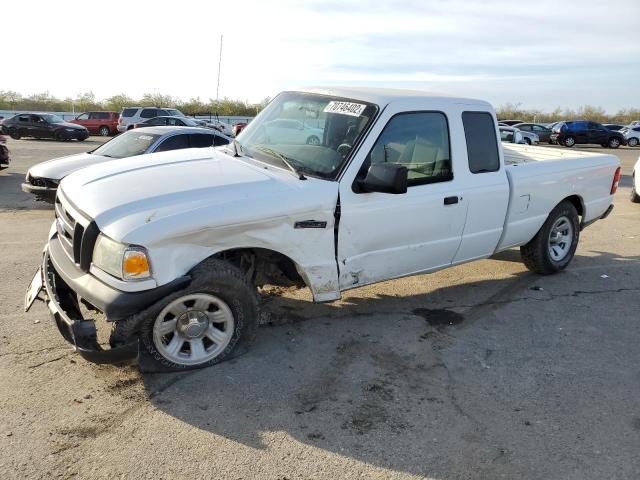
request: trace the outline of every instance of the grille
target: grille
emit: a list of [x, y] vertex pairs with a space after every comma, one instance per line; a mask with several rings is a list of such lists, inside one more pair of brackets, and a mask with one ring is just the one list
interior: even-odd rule
[[62, 245], [66, 253], [76, 264], [80, 264], [80, 254], [82, 239], [84, 232], [84, 227], [79, 223], [74, 218], [64, 207], [58, 198], [56, 198], [55, 205], [56, 228]]

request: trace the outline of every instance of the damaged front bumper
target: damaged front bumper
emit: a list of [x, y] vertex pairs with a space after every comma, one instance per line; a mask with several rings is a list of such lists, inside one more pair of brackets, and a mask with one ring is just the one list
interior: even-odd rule
[[132, 338], [119, 338], [117, 342], [112, 342], [111, 348], [103, 348], [97, 341], [96, 321], [84, 318], [80, 308], [80, 301], [105, 314], [109, 321], [118, 320], [122, 321], [141, 311], [170, 293], [185, 286], [190, 282], [190, 277], [182, 277], [168, 284], [147, 291], [131, 293], [119, 291], [105, 284], [90, 274], [84, 272], [64, 254], [58, 240], [54, 234], [44, 251], [42, 264], [40, 271], [45, 298], [38, 298], [46, 303], [62, 336], [70, 343], [74, 345], [78, 353], [87, 360], [96, 363], [120, 363], [138, 357], [138, 340], [137, 335]]

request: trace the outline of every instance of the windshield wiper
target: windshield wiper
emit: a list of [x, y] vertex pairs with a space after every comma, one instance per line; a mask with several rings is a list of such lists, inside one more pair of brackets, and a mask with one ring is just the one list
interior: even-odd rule
[[301, 180], [306, 180], [306, 178], [302, 172], [295, 168], [295, 167], [286, 156], [279, 152], [270, 148], [261, 146], [255, 146], [254, 148], [257, 150], [262, 151], [281, 160], [291, 171], [295, 175]]

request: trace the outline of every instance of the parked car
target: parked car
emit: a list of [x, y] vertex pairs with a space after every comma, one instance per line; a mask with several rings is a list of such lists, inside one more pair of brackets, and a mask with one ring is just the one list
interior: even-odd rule
[[[25, 310], [42, 294], [57, 328], [85, 359], [107, 363], [137, 358], [139, 369], [150, 371], [184, 370], [209, 366], [229, 358], [249, 345], [259, 318], [258, 288], [263, 284], [308, 286], [316, 302], [339, 300], [343, 291], [385, 280], [443, 269], [519, 246], [525, 266], [539, 274], [553, 274], [566, 268], [573, 258], [583, 228], [610, 214], [620, 175], [620, 163], [616, 156], [500, 144], [493, 107], [483, 101], [382, 90], [332, 87], [281, 93], [265, 107], [240, 136], [226, 147], [203, 152], [187, 150], [148, 155], [96, 165], [75, 172], [62, 180], [55, 203], [56, 216], [46, 246], [33, 262], [40, 265], [25, 295]], [[302, 109], [315, 115], [325, 134], [319, 145], [301, 136], [294, 144], [285, 128], [264, 128]], [[112, 320], [109, 349], [96, 341], [96, 323]], [[96, 321], [84, 321], [80, 303], [105, 314]]]
[[0, 134], [0, 170], [8, 168], [10, 160], [8, 148], [6, 144], [6, 137]]
[[119, 112], [98, 111], [100, 112], [86, 112], [79, 115], [69, 123], [72, 123], [84, 126], [90, 133], [97, 134], [104, 136], [114, 135], [118, 133], [117, 128], [119, 117]]
[[539, 137], [535, 134], [531, 132], [523, 131], [515, 127], [510, 127], [500, 126], [499, 128], [501, 135], [501, 140], [510, 143], [515, 143], [533, 145], [537, 145], [539, 142]]
[[551, 142], [566, 146], [567, 147], [572, 147], [577, 144], [598, 144], [603, 147], [607, 147], [615, 149], [621, 145], [625, 145], [626, 141], [624, 135], [619, 132], [609, 130], [602, 125], [598, 123], [590, 121], [581, 120], [579, 121], [568, 121], [560, 122], [553, 128], [553, 132], [550, 137]]
[[133, 124], [132, 128], [146, 127], [151, 126], [178, 126], [201, 127], [203, 126], [202, 123], [196, 121], [188, 117], [166, 116], [159, 116], [137, 123]]
[[46, 138], [64, 141], [75, 139], [79, 141], [85, 141], [89, 136], [89, 132], [85, 127], [67, 122], [60, 117], [54, 114], [44, 113], [23, 113], [4, 120], [3, 123], [4, 130], [14, 139], [19, 139], [23, 137]]
[[531, 123], [521, 123], [512, 126], [519, 129], [524, 132], [528, 132], [536, 134], [538, 137], [540, 142], [546, 143], [550, 143], [550, 138], [552, 130], [543, 125], [539, 124]]
[[54, 202], [58, 186], [61, 180], [72, 172], [88, 166], [106, 162], [115, 159], [122, 159], [150, 153], [189, 148], [197, 148], [226, 145], [231, 139], [216, 131], [203, 128], [177, 127], [147, 127], [126, 132], [114, 138], [89, 152], [71, 155], [46, 161], [35, 165], [28, 170], [25, 181], [22, 185], [22, 190], [35, 195], [36, 199], [52, 203]]
[[624, 135], [627, 145], [631, 147], [637, 147], [640, 143], [640, 125], [626, 127], [620, 132]]
[[630, 198], [633, 203], [640, 203], [640, 195], [637, 190], [636, 183], [636, 179], [637, 175], [640, 175], [640, 156], [634, 166], [632, 174], [632, 185]]
[[298, 120], [283, 118], [270, 121], [264, 122], [263, 127], [267, 139], [276, 138], [281, 142], [287, 144], [297, 144], [320, 145], [323, 137], [323, 130], [319, 128], [306, 125], [304, 122]]
[[520, 123], [525, 123], [521, 120], [499, 120], [499, 122], [507, 126], [513, 126]]
[[144, 107], [128, 107], [122, 109], [117, 127], [118, 132], [123, 132], [133, 128], [133, 125], [158, 116], [163, 116], [186, 117], [182, 112], [176, 109], [172, 108]]
[[234, 137], [240, 134], [243, 129], [249, 124], [245, 122], [238, 122], [232, 126], [232, 134]]
[[619, 131], [625, 128], [625, 125], [615, 124], [603, 124], [604, 127], [610, 130], [615, 131]]

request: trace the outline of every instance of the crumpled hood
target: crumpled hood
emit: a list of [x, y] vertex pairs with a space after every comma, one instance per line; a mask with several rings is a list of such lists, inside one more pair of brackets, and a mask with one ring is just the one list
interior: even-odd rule
[[59, 180], [71, 173], [79, 169], [95, 164], [113, 160], [112, 158], [96, 155], [89, 153], [80, 153], [50, 160], [37, 164], [29, 169], [30, 176], [55, 180]]
[[112, 238], [125, 243], [147, 245], [169, 238], [217, 227], [243, 224], [333, 208], [337, 197], [338, 183], [309, 178], [303, 182], [288, 171], [273, 167], [267, 168], [250, 160], [233, 157], [210, 148], [181, 150], [143, 155], [129, 158], [126, 162], [112, 161], [80, 170], [66, 177], [61, 184], [62, 195], [88, 216], [95, 220], [100, 230]]

